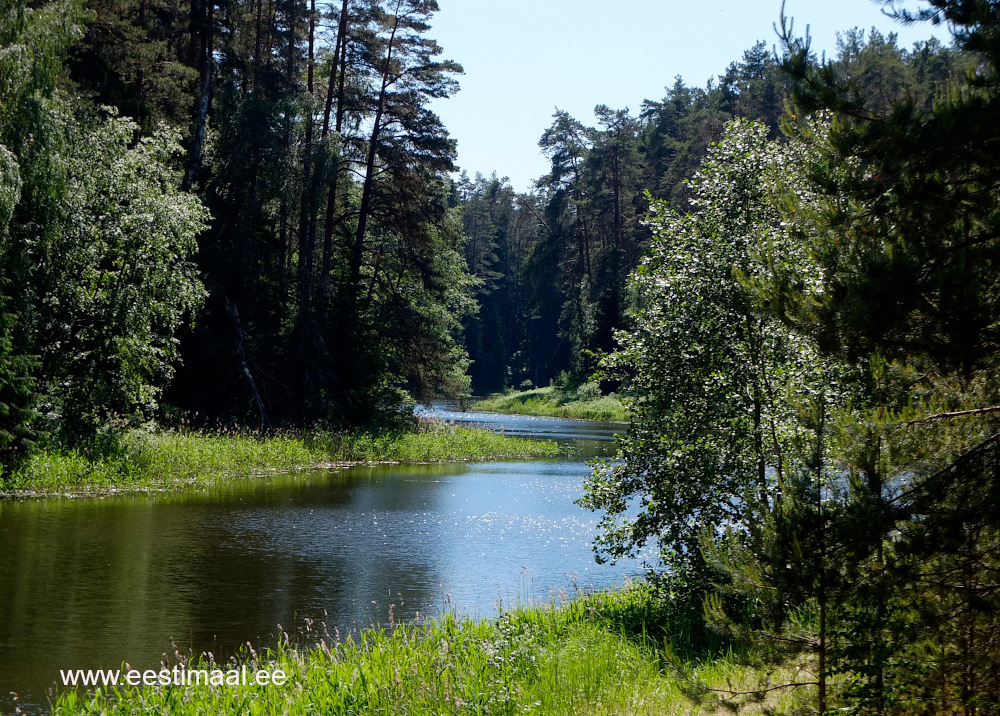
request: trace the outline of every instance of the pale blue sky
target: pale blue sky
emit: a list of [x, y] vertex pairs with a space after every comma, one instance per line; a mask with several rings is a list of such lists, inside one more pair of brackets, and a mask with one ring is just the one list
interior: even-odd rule
[[[593, 108], [600, 103], [637, 112], [643, 99], [660, 99], [677, 74], [690, 86], [704, 86], [709, 78], [720, 74], [760, 39], [773, 46], [777, 39], [772, 25], [778, 20], [781, 0], [618, 0], [612, 2], [593, 0], [439, 0], [440, 11], [435, 15], [430, 35], [441, 43], [445, 57], [458, 61], [466, 68], [458, 95], [432, 105], [458, 143], [458, 165], [473, 175], [476, 171], [508, 176], [516, 189], [524, 191], [549, 168], [536, 144], [557, 106], [587, 124], [593, 124]], [[904, 48], [933, 35], [949, 43], [947, 30], [923, 24], [905, 27], [891, 21], [872, 0], [786, 0], [786, 14], [794, 19], [797, 35], [809, 25], [815, 50], [834, 51], [837, 32], [857, 26], [897, 32]]]

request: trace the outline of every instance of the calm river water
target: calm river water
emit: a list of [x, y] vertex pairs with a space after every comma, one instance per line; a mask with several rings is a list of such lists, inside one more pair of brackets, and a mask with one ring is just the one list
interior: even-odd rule
[[391, 466], [286, 474], [175, 493], [82, 499], [0, 500], [0, 713], [13, 711], [12, 691], [26, 711], [44, 710], [61, 669], [117, 668], [124, 661], [137, 668], [157, 667], [164, 654], [211, 651], [222, 660], [248, 641], [256, 647], [274, 645], [279, 624], [294, 638], [309, 618], [345, 632], [390, 621], [418, 619], [450, 610], [473, 616], [491, 616], [500, 605], [572, 596], [577, 589], [606, 588], [642, 571], [639, 561], [597, 566], [591, 550], [597, 516], [574, 504], [590, 471], [585, 459], [612, 453], [614, 432], [623, 426], [554, 419], [452, 412], [436, 408], [433, 415], [514, 433], [552, 438], [573, 451], [569, 458], [547, 461]]

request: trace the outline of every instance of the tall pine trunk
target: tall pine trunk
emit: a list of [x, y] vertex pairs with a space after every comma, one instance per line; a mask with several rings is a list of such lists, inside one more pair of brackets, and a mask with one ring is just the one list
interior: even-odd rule
[[[311, 106], [305, 118], [305, 126], [303, 170], [303, 193], [300, 198], [298, 276], [298, 310], [297, 319], [300, 332], [305, 330], [311, 308], [311, 288], [314, 253], [314, 229], [315, 213], [312, 188], [312, 164], [311, 153], [313, 137], [313, 126]], [[308, 29], [307, 90], [311, 98], [314, 93], [314, 62], [315, 0], [311, 0]]]
[[[346, 54], [348, 19], [348, 0], [343, 0], [338, 28], [338, 32], [333, 57], [324, 116], [322, 135], [324, 139], [328, 136], [336, 84], [337, 110], [335, 131], [340, 134], [342, 126], [346, 68]], [[337, 192], [339, 177], [340, 158], [338, 154], [334, 161], [333, 174], [328, 191], [324, 230], [320, 288], [321, 294], [321, 310], [325, 313], [327, 306], [327, 286], [332, 262], [333, 234], [336, 222]]]
[[366, 169], [358, 220], [358, 224], [350, 264], [350, 297], [353, 309], [360, 289], [361, 269], [364, 251], [365, 234], [372, 203], [374, 188], [375, 165], [378, 154], [378, 144], [382, 127], [382, 120], [390, 80], [392, 55], [396, 33], [399, 27], [400, 19], [397, 15], [387, 45], [386, 56], [376, 112], [366, 160]]
[[194, 127], [194, 136], [188, 165], [182, 185], [185, 191], [190, 191], [193, 186], [196, 175], [200, 168], [201, 164], [211, 87], [213, 40], [213, 17], [214, 9], [211, 0], [207, 0], [201, 7], [204, 12], [203, 20], [200, 24], [201, 38], [200, 44], [201, 50], [201, 72], [199, 97], [196, 105]]

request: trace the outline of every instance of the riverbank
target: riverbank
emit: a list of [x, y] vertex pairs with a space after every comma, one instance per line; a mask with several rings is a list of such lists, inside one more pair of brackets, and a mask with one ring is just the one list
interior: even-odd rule
[[0, 495], [97, 494], [130, 491], [175, 489], [189, 485], [244, 478], [271, 472], [367, 463], [444, 462], [555, 457], [559, 448], [551, 441], [514, 437], [475, 428], [444, 424], [438, 421], [421, 420], [413, 431], [382, 433], [288, 433], [259, 437], [243, 433], [209, 433], [134, 429], [110, 436], [87, 452], [76, 449], [67, 451], [47, 450], [32, 455], [6, 482], [0, 482]]
[[630, 419], [628, 410], [615, 395], [601, 395], [596, 383], [586, 383], [573, 390], [559, 388], [552, 386], [522, 391], [495, 394], [472, 405], [474, 410], [501, 413], [556, 417], [627, 423]]
[[[349, 639], [325, 632], [324, 626], [311, 623], [309, 635], [318, 646], [303, 648], [281, 647], [275, 652], [244, 654], [249, 670], [282, 671], [286, 679], [282, 685], [216, 685], [124, 687], [98, 694], [66, 693], [57, 700], [51, 712], [60, 716], [106, 713], [235, 714], [253, 713], [324, 714], [374, 713], [385, 714], [644, 714], [724, 712], [713, 689], [757, 693], [756, 707], [774, 713], [791, 713], [802, 708], [809, 689], [762, 690], [767, 677], [788, 678], [788, 673], [772, 674], [738, 664], [731, 654], [681, 660], [664, 644], [662, 617], [653, 611], [648, 591], [641, 585], [623, 591], [586, 596], [562, 605], [516, 608], [492, 620], [476, 621], [448, 616], [428, 623], [367, 630]], [[187, 663], [187, 669], [228, 669], [229, 664]], [[696, 706], [692, 694], [708, 709]]]

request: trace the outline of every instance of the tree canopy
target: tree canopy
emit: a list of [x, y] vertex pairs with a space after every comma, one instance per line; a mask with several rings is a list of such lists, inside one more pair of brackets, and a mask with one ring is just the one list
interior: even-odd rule
[[[766, 127], [730, 123], [725, 140], [710, 149], [691, 185], [691, 206], [684, 215], [656, 203], [649, 255], [630, 279], [632, 320], [605, 366], [633, 389], [635, 419], [616, 462], [597, 468], [584, 503], [607, 513], [600, 549], [613, 559], [652, 539], [661, 545], [664, 592], [687, 617], [687, 639], [721, 635], [755, 643], [779, 664], [790, 654], [810, 654], [816, 696], [816, 709], [880, 713], [989, 713], [996, 702], [997, 495], [996, 260], [995, 112], [997, 67], [994, 38], [1000, 21], [993, 3], [938, 2], [922, 14], [899, 12], [904, 20], [944, 18], [956, 29], [956, 47], [946, 52], [930, 43], [903, 54], [887, 38], [844, 36], [841, 59], [819, 62], [783, 21], [784, 68], [794, 84], [782, 138], [770, 138]], [[938, 81], [924, 75], [930, 53], [937, 53]]]
[[475, 311], [459, 219], [449, 204], [454, 143], [426, 102], [455, 93], [460, 65], [440, 58], [441, 48], [428, 36], [436, 2], [341, 2], [319, 5], [304, 1], [182, 2], [53, 1], [32, 5], [9, 1], [0, 20], [0, 214], [3, 220], [4, 320], [0, 331], [5, 419], [22, 432], [73, 442], [110, 419], [169, 419], [180, 412], [202, 421], [269, 427], [324, 422], [342, 426], [392, 418], [413, 397], [468, 390], [461, 321]]

